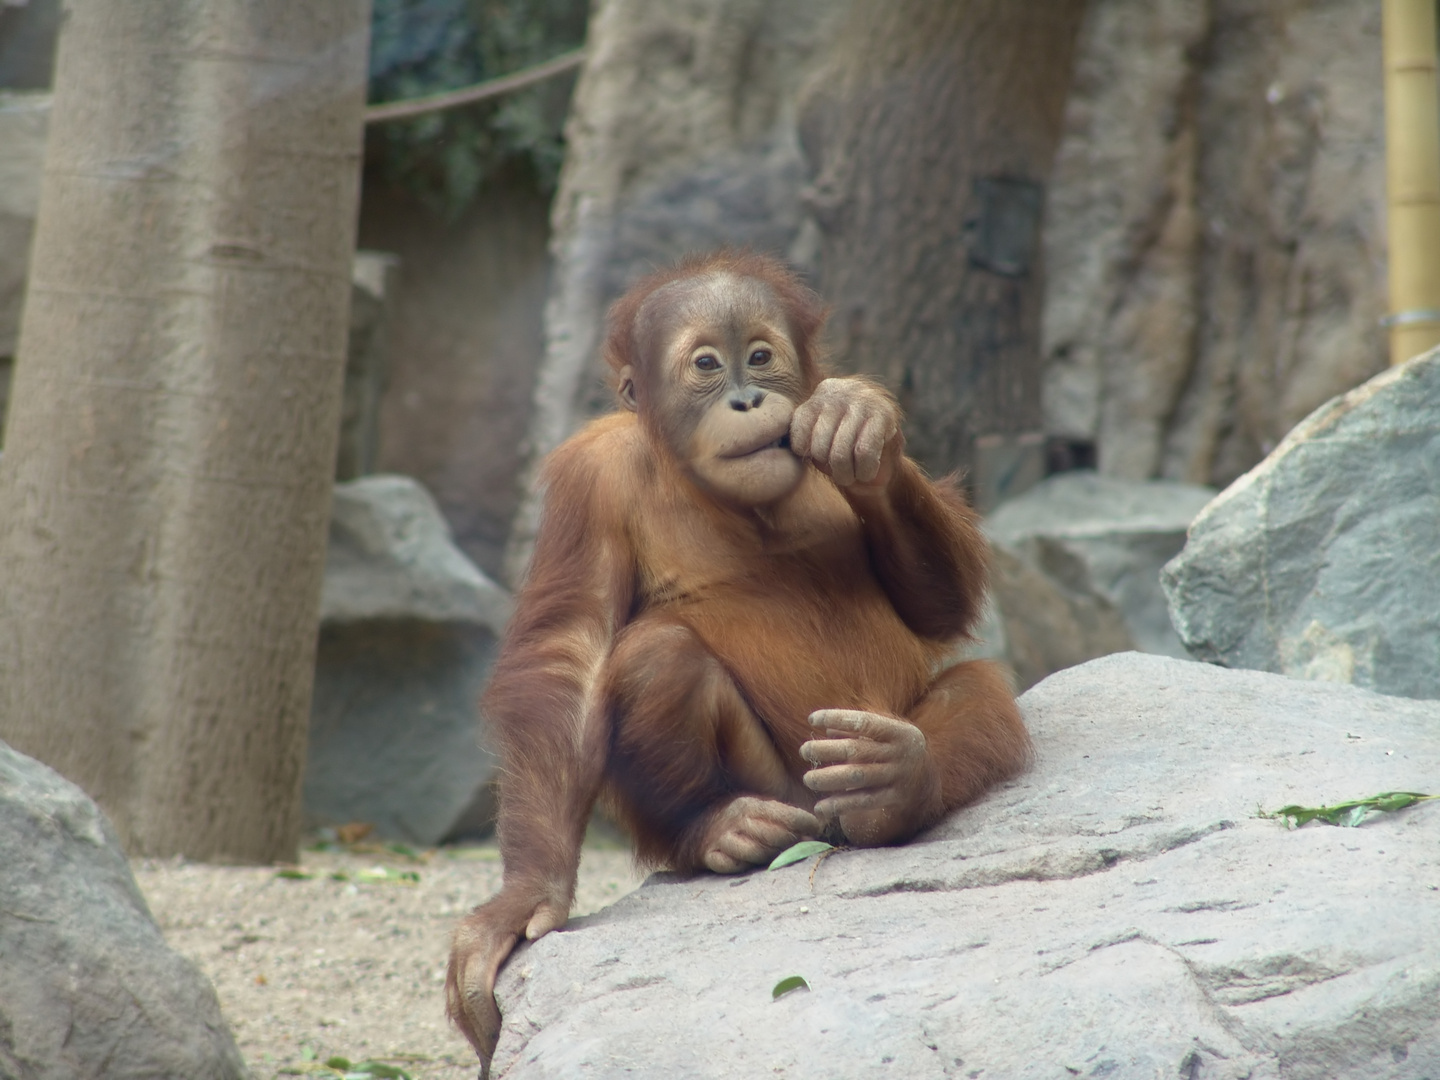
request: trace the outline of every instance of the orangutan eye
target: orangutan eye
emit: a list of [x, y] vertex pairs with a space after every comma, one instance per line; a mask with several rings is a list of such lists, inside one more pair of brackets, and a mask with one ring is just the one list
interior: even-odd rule
[[722, 366], [716, 357], [706, 354], [700, 356], [695, 359], [694, 363], [697, 368], [703, 371], [709, 372], [717, 370]]
[[766, 349], [756, 349], [750, 356], [748, 362], [750, 366], [763, 366], [769, 363], [772, 358], [772, 354], [770, 350]]

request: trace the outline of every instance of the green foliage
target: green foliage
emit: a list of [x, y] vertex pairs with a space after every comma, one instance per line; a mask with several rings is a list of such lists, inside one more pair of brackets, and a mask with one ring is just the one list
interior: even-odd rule
[[809, 840], [796, 843], [776, 856], [769, 866], [769, 870], [775, 870], [802, 860], [813, 855], [820, 855], [833, 850], [833, 846], [823, 841], [813, 840]]
[[798, 989], [809, 991], [810, 988], [807, 981], [802, 976], [792, 975], [777, 982], [772, 990], [772, 1000], [776, 1000], [785, 994]]
[[[330, 880], [356, 884], [389, 884], [414, 885], [420, 882], [419, 872], [408, 870], [395, 870], [380, 866], [370, 868], [353, 871], [339, 870], [331, 872], [328, 876]], [[275, 875], [276, 879], [297, 880], [314, 880], [317, 874], [297, 867], [285, 867], [278, 870]]]
[[[383, 103], [429, 95], [496, 78], [545, 61], [583, 44], [589, 0], [374, 0], [372, 22], [369, 101]], [[552, 189], [563, 157], [561, 130], [574, 77], [566, 74], [487, 102], [371, 126], [367, 133], [367, 157], [386, 179], [405, 188], [438, 213], [453, 218], [466, 207], [485, 179], [511, 161], [526, 164], [543, 191]]]
[[1284, 817], [1291, 828], [1299, 827], [1313, 820], [1340, 827], [1357, 827], [1371, 811], [1396, 812], [1420, 802], [1436, 799], [1440, 796], [1409, 792], [1386, 792], [1368, 798], [1353, 800], [1327, 806], [1309, 807], [1291, 804], [1261, 815], [1270, 818]]
[[376, 842], [355, 841], [347, 843], [333, 837], [334, 830], [322, 830], [319, 840], [306, 846], [307, 851], [322, 853], [340, 853], [396, 855], [414, 862], [428, 862], [433, 852], [419, 850], [405, 843], [396, 841]]
[[380, 866], [368, 868], [352, 872], [343, 870], [334, 871], [329, 875], [331, 880], [361, 884], [393, 884], [414, 885], [420, 882], [420, 874], [415, 871], [399, 871]]
[[369, 1059], [353, 1065], [348, 1059], [336, 1056], [327, 1060], [326, 1065], [342, 1076], [343, 1080], [411, 1080], [410, 1074], [400, 1067]]
[[354, 1063], [342, 1056], [332, 1056], [322, 1063], [316, 1060], [317, 1054], [311, 1046], [304, 1046], [301, 1050], [301, 1061], [277, 1070], [281, 1075], [308, 1075], [343, 1080], [412, 1080], [410, 1073], [398, 1066], [375, 1060], [370, 1060]]

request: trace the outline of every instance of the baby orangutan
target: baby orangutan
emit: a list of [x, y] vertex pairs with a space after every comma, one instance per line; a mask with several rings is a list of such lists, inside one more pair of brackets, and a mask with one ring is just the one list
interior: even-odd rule
[[900, 410], [890, 394], [863, 378], [822, 378], [815, 353], [824, 312], [819, 300], [778, 263], [756, 255], [722, 253], [652, 275], [613, 306], [606, 349], [625, 411], [595, 421], [555, 451], [545, 467], [546, 505], [533, 560], [484, 702], [504, 759], [498, 826], [504, 865], [503, 890], [464, 919], [455, 936], [447, 985], [448, 1010], [486, 1063], [498, 1039], [500, 1016], [492, 996], [497, 972], [522, 933], [531, 941], [565, 924], [572, 901], [582, 838], [596, 797], [631, 834], [641, 861], [682, 871], [740, 872], [766, 863], [797, 840], [827, 835], [858, 846], [900, 842], [1024, 767], [1030, 746], [1004, 675], [984, 661], [935, 670], [954, 642], [974, 627], [986, 592], [987, 548], [972, 512], [949, 482], [932, 482], [904, 453]]

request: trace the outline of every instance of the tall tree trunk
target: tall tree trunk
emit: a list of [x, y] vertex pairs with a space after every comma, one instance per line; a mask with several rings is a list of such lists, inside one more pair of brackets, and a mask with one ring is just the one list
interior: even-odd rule
[[807, 198], [819, 235], [819, 290], [832, 304], [833, 359], [840, 369], [878, 374], [899, 394], [907, 412], [909, 449], [934, 472], [978, 464], [974, 440], [1002, 451], [1017, 442], [1039, 458], [1041, 360], [1039, 326], [1043, 281], [1039, 240], [1045, 185], [1059, 137], [1084, 0], [857, 0], [826, 69], [816, 74], [801, 113], [801, 138], [815, 176]]
[[344, 360], [357, 200], [369, 11], [365, 0], [88, 0], [68, 6], [58, 50], [53, 118], [0, 477], [0, 736], [79, 783], [105, 807], [130, 850], [139, 853], [252, 862], [294, 857], [300, 826], [300, 794]]

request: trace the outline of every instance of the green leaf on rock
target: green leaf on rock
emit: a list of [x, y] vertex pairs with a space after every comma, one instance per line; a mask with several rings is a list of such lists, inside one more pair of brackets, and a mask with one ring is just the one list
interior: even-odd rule
[[1350, 810], [1342, 815], [1336, 823], [1342, 827], [1357, 827], [1365, 817], [1369, 808], [1363, 805], [1359, 805], [1351, 808]]
[[1421, 802], [1436, 799], [1440, 796], [1410, 792], [1386, 792], [1368, 798], [1353, 800], [1327, 806], [1311, 807], [1292, 804], [1261, 816], [1272, 818], [1285, 818], [1290, 828], [1297, 828], [1315, 820], [1339, 827], [1357, 827], [1371, 811], [1396, 812]]
[[799, 861], [814, 855], [818, 855], [833, 849], [833, 845], [817, 840], [807, 840], [795, 844], [775, 857], [767, 869], [772, 871]]
[[810, 990], [808, 983], [802, 976], [793, 975], [783, 979], [776, 983], [772, 991], [772, 1001], [790, 992], [799, 989]]

